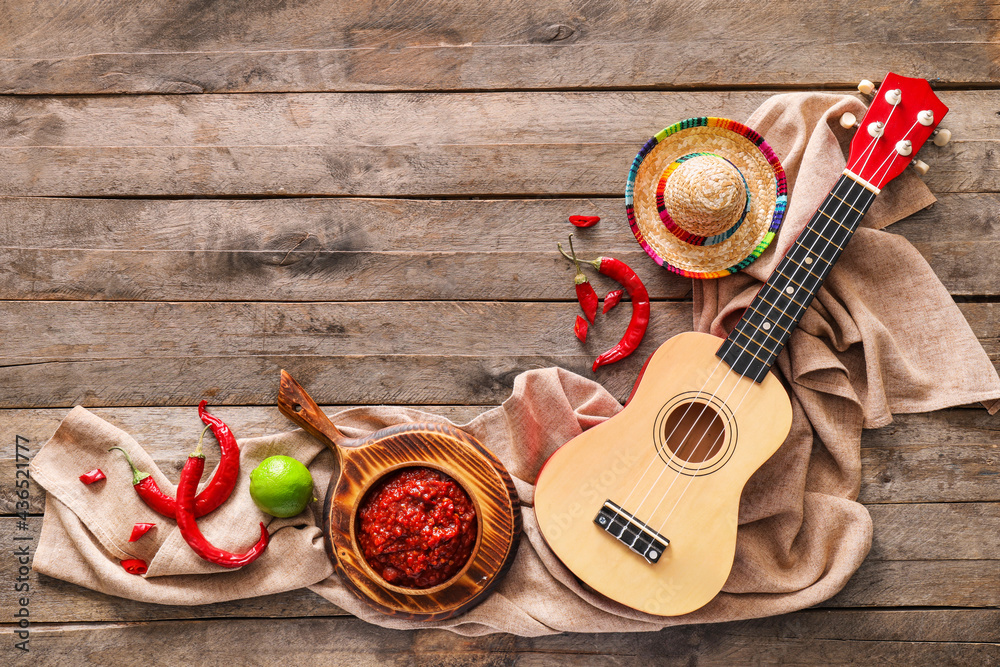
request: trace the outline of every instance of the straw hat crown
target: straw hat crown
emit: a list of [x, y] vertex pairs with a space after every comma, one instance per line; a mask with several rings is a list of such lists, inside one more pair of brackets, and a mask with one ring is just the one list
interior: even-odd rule
[[676, 168], [667, 180], [664, 195], [665, 206], [678, 226], [695, 235], [708, 237], [715, 236], [733, 227], [743, 215], [747, 202], [747, 189], [745, 181], [736, 167], [725, 159], [709, 154], [702, 154], [685, 161]]
[[758, 133], [743, 124], [724, 118], [698, 117], [690, 118], [663, 129], [646, 142], [632, 163], [625, 189], [626, 212], [631, 229], [644, 250], [659, 264], [670, 271], [694, 278], [720, 278], [746, 267], [760, 256], [774, 238], [783, 218], [787, 204], [787, 189], [784, 171], [776, 154]]

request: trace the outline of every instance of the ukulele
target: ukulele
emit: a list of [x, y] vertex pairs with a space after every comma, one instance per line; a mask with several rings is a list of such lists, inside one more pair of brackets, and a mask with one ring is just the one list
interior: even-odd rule
[[567, 567], [587, 586], [618, 602], [646, 613], [673, 616], [697, 610], [717, 595], [728, 578], [734, 561], [740, 495], [747, 480], [783, 444], [793, 419], [790, 401], [778, 378], [768, 371], [882, 187], [902, 172], [948, 110], [933, 93], [928, 82], [888, 73], [851, 142], [847, 168], [724, 342], [706, 333], [688, 332], [670, 338], [650, 358], [626, 407], [611, 419], [582, 433], [554, 452], [538, 475], [533, 506], [544, 540]]

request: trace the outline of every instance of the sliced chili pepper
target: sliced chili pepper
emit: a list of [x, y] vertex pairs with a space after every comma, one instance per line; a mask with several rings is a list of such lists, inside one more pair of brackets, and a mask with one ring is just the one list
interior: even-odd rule
[[605, 296], [602, 310], [602, 314], [606, 314], [610, 310], [614, 308], [620, 301], [624, 293], [623, 289], [618, 289], [610, 292]]
[[97, 468], [81, 475], [79, 478], [82, 483], [86, 485], [89, 485], [102, 480], [106, 479], [106, 476], [101, 469]]
[[[229, 498], [235, 486], [239, 469], [239, 449], [235, 437], [225, 423], [221, 420], [205, 411], [206, 401], [202, 400], [198, 407], [200, 419], [207, 424], [201, 435], [211, 428], [220, 446], [220, 462], [212, 479], [197, 497], [195, 504], [195, 516], [201, 517], [216, 509]], [[133, 485], [141, 499], [151, 508], [167, 518], [176, 518], [176, 504], [173, 498], [161, 491], [149, 473], [138, 470], [125, 450], [119, 447], [112, 447], [120, 450], [125, 455], [133, 474]]]
[[138, 540], [150, 530], [157, 525], [154, 523], [136, 523], [133, 528], [131, 535], [128, 541], [130, 542], [134, 542]]
[[195, 503], [195, 492], [204, 471], [205, 461], [200, 440], [198, 448], [190, 455], [181, 472], [178, 489], [176, 520], [182, 536], [197, 555], [206, 560], [228, 568], [237, 568], [251, 563], [261, 555], [268, 545], [269, 537], [265, 524], [260, 522], [261, 536], [258, 542], [246, 553], [238, 554], [223, 550], [212, 545], [203, 535], [197, 525], [194, 511]]
[[569, 217], [569, 222], [577, 227], [584, 228], [593, 226], [600, 221], [600, 216], [584, 216], [574, 215]]
[[147, 563], [140, 559], [134, 558], [132, 559], [128, 559], [121, 561], [121, 565], [125, 570], [131, 574], [140, 575], [145, 574], [148, 570]]
[[[578, 301], [584, 313], [589, 321], [593, 323], [595, 319], [599, 300], [595, 291], [586, 276], [579, 267], [579, 263], [574, 260], [576, 268], [576, 273], [574, 280]], [[572, 234], [570, 234], [570, 243], [571, 251], [573, 251], [572, 238]], [[575, 259], [575, 251], [573, 256]]]
[[623, 285], [631, 298], [633, 310], [629, 325], [619, 343], [599, 356], [594, 363], [592, 368], [594, 372], [598, 367], [621, 360], [635, 351], [644, 336], [650, 318], [650, 305], [648, 291], [633, 270], [621, 261], [608, 257], [600, 257], [595, 260], [576, 260], [565, 252], [559, 243], [559, 251], [568, 259], [592, 265], [601, 273], [610, 277]]
[[578, 339], [582, 342], [586, 342], [589, 326], [586, 320], [582, 317], [578, 315], [575, 322], [574, 331]]

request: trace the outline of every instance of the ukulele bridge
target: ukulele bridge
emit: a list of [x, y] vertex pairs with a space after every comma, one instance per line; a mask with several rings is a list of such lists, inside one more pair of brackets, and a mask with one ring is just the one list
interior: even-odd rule
[[606, 500], [594, 520], [596, 524], [629, 548], [651, 563], [657, 562], [669, 544], [668, 540], [610, 500]]

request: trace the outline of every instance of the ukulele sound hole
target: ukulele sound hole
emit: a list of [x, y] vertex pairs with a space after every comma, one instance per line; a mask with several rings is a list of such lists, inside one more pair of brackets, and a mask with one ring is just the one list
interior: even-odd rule
[[664, 442], [675, 458], [681, 461], [698, 464], [711, 459], [719, 453], [725, 442], [725, 421], [711, 405], [693, 401], [677, 405], [664, 422], [663, 435]]

